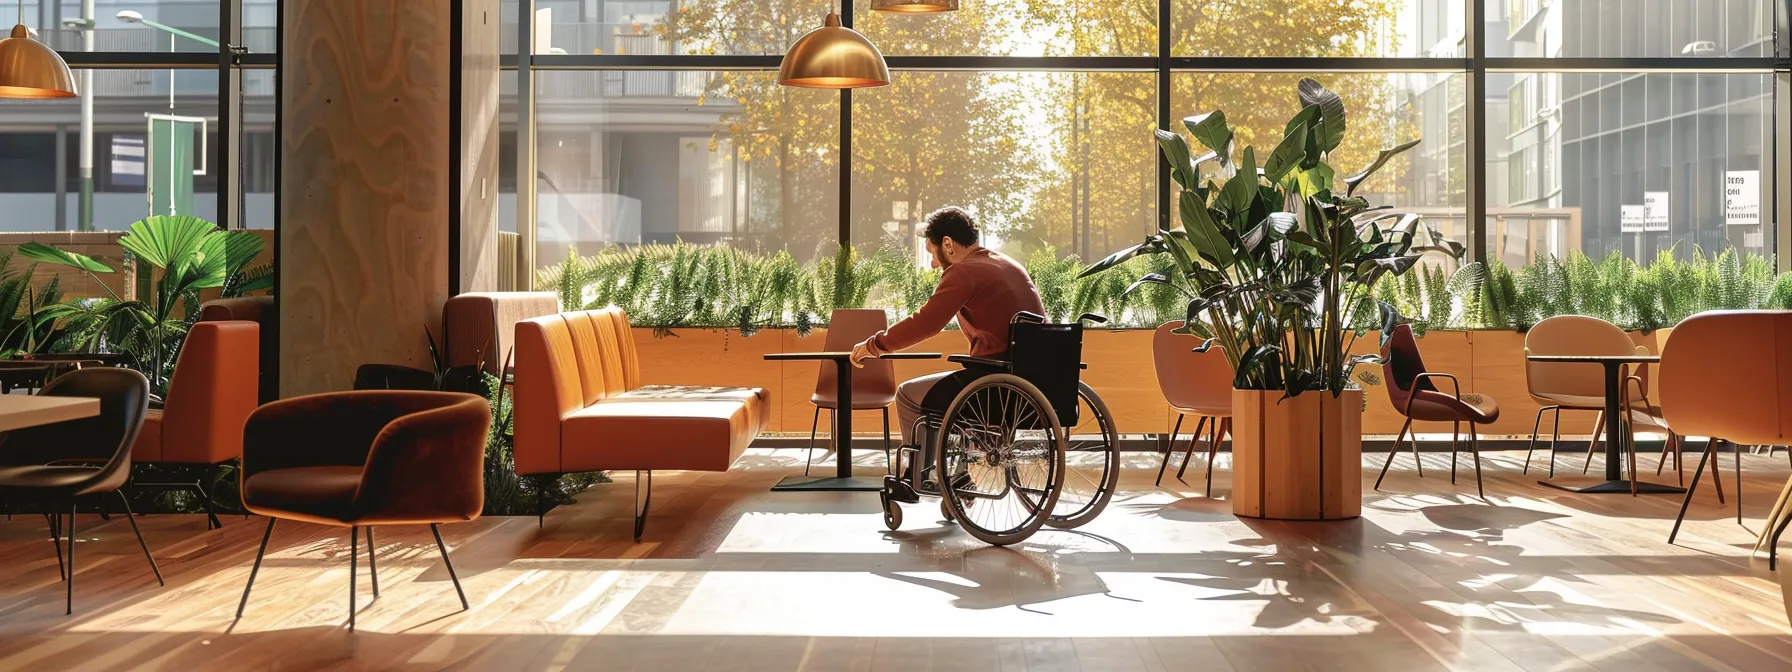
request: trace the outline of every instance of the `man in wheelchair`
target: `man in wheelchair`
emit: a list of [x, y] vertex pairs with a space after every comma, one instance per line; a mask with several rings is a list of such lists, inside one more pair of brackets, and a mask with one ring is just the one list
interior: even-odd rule
[[[854, 366], [861, 367], [866, 359], [911, 347], [942, 331], [955, 315], [970, 346], [970, 356], [992, 360], [1008, 360], [1011, 320], [1019, 313], [1045, 314], [1041, 298], [1025, 267], [1011, 258], [978, 245], [980, 234], [971, 216], [959, 207], [946, 207], [928, 214], [922, 233], [935, 268], [945, 269], [933, 294], [917, 313], [855, 345], [851, 358]], [[924, 412], [939, 414], [967, 384], [988, 372], [971, 365], [964, 370], [940, 372], [911, 379], [899, 385], [896, 400], [904, 444], [914, 444], [913, 427]]]

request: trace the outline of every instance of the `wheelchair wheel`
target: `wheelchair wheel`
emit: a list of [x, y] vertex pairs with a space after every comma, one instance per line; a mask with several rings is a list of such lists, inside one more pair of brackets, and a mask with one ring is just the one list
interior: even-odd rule
[[1047, 521], [1056, 503], [1064, 477], [1065, 434], [1047, 399], [1035, 386], [1019, 377], [1007, 373], [982, 377], [962, 390], [945, 410], [936, 440], [936, 478], [952, 519], [978, 539], [996, 546], [1024, 541]]
[[1060, 529], [1076, 528], [1092, 520], [1102, 512], [1112, 498], [1120, 472], [1120, 458], [1117, 429], [1105, 404], [1087, 384], [1078, 383], [1078, 426], [1066, 430], [1068, 445], [1065, 460], [1065, 477], [1057, 502], [1047, 524]]

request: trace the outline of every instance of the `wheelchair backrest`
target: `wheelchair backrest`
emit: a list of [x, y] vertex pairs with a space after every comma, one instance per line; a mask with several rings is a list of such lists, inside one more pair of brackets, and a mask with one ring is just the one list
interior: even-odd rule
[[1082, 335], [1082, 323], [1058, 324], [1031, 322], [1017, 322], [1010, 325], [1010, 346], [1009, 355], [1014, 374], [1031, 383], [1041, 391], [1056, 412], [1060, 422], [1067, 431], [1078, 422], [1078, 384], [1080, 375]]

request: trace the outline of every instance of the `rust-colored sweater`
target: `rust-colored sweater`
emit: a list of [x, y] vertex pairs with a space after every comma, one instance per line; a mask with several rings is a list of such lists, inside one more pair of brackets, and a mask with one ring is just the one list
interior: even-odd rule
[[979, 248], [945, 270], [935, 291], [920, 311], [872, 337], [872, 346], [880, 353], [898, 351], [915, 345], [943, 330], [954, 315], [958, 316], [960, 328], [970, 342], [970, 355], [991, 358], [1005, 358], [1009, 345], [1009, 324], [1014, 315], [1023, 310], [1043, 315], [1044, 310], [1040, 296], [1025, 268], [1011, 258], [983, 248]]

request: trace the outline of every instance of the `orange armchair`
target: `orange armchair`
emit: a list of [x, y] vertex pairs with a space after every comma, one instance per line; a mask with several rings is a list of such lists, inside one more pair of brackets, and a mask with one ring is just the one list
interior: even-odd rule
[[[188, 333], [171, 376], [164, 408], [150, 411], [132, 448], [132, 461], [165, 465], [198, 465], [215, 474], [215, 466], [238, 459], [242, 453], [244, 424], [257, 406], [260, 326], [252, 321], [195, 322]], [[191, 483], [138, 484], [144, 486], [196, 490], [204, 504], [210, 527], [220, 526], [213, 510], [213, 496], [201, 479]]]
[[252, 512], [270, 519], [237, 612], [241, 618], [276, 520], [280, 519], [351, 528], [350, 630], [355, 622], [354, 576], [360, 530], [366, 528], [373, 595], [378, 598], [377, 566], [373, 554], [373, 525], [429, 524], [464, 609], [468, 605], [437, 528], [439, 523], [471, 521], [479, 516], [483, 506], [483, 455], [491, 416], [488, 401], [475, 395], [459, 393], [379, 390], [319, 394], [283, 400], [261, 407], [250, 417], [245, 431], [241, 482], [244, 504]]

